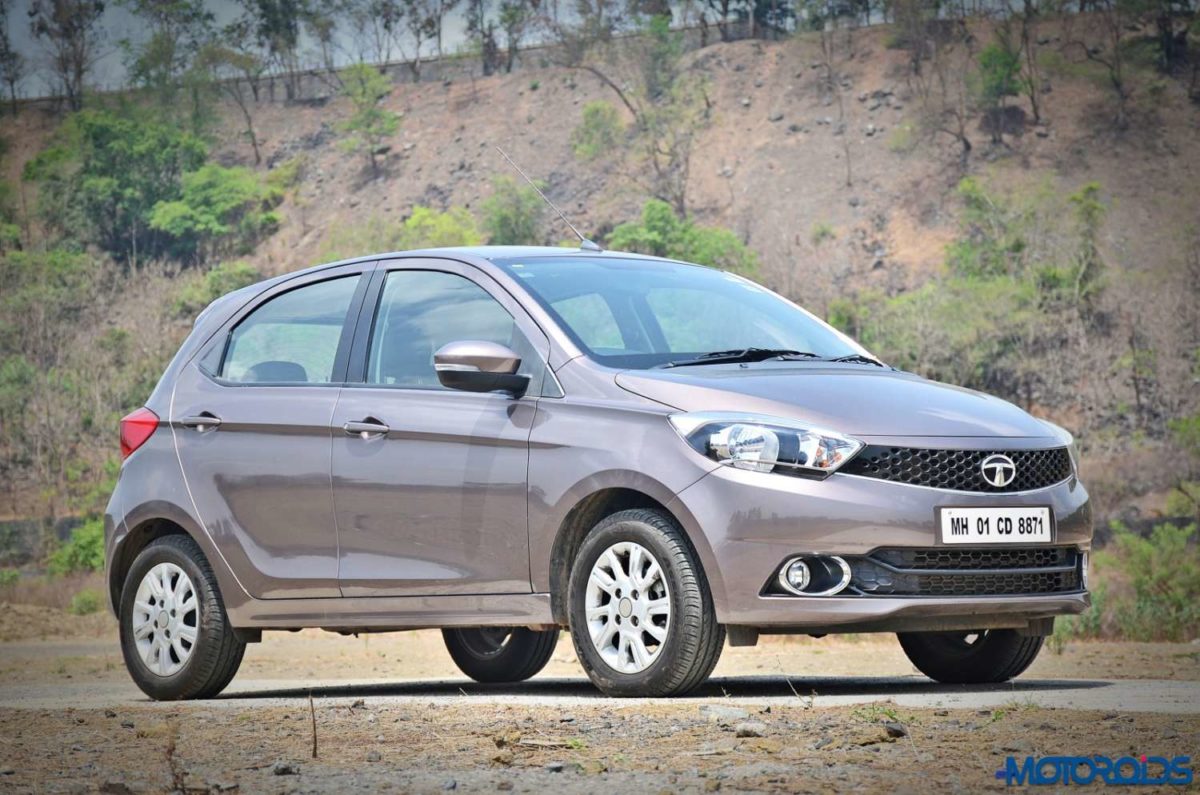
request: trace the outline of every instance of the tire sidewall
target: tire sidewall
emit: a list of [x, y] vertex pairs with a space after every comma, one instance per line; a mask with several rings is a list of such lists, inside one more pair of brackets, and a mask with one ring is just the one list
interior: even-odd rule
[[[663, 531], [642, 520], [626, 519], [603, 525], [592, 532], [581, 547], [571, 574], [568, 589], [570, 627], [580, 661], [587, 669], [594, 682], [607, 694], [621, 696], [642, 696], [655, 693], [665, 688], [676, 667], [681, 650], [677, 640], [686, 607], [684, 590], [674, 560], [665, 545]], [[613, 669], [601, 656], [591, 639], [586, 618], [586, 590], [591, 571], [598, 559], [610, 546], [625, 541], [640, 544], [653, 555], [667, 581], [671, 612], [667, 635], [658, 656], [648, 668], [638, 673], [628, 674]]]
[[[121, 593], [119, 630], [122, 650], [127, 669], [137, 685], [150, 697], [159, 700], [187, 698], [198, 667], [210, 651], [213, 618], [210, 614], [212, 606], [219, 603], [219, 597], [213, 592], [211, 583], [194, 560], [176, 545], [168, 543], [153, 543], [138, 555], [127, 574]], [[197, 604], [197, 639], [191, 654], [178, 672], [165, 677], [149, 670], [138, 652], [132, 631], [132, 616], [138, 588], [146, 573], [159, 563], [171, 563], [180, 567], [189, 578], [196, 592]]]

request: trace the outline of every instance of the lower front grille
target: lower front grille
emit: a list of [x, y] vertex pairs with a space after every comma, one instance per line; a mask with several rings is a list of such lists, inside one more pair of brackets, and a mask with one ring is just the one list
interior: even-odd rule
[[878, 550], [865, 557], [847, 559], [854, 573], [848, 590], [867, 596], [975, 596], [1028, 595], [1079, 592], [1082, 588], [1082, 556], [1072, 547], [1042, 547], [1044, 548], [988, 549], [903, 548]]

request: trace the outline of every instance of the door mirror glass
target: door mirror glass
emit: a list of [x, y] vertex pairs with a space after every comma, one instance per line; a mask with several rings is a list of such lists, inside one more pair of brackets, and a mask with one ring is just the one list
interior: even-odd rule
[[503, 391], [515, 396], [523, 395], [530, 381], [528, 374], [517, 374], [521, 364], [521, 357], [509, 347], [493, 342], [472, 340], [451, 342], [438, 349], [434, 355], [434, 366], [440, 383], [447, 388], [476, 392]]

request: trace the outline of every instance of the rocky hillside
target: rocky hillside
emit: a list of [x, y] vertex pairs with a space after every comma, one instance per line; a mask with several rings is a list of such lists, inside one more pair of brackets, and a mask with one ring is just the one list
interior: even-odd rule
[[[1046, 59], [1039, 124], [1022, 112], [995, 144], [981, 114], [968, 114], [961, 129], [973, 144], [964, 163], [960, 141], [930, 123], [927, 79], [914, 76], [909, 52], [894, 48], [887, 27], [837, 37], [834, 55], [816, 33], [782, 40], [714, 44], [684, 56], [690, 72], [702, 76], [710, 122], [698, 132], [688, 163], [687, 206], [696, 222], [732, 229], [761, 259], [757, 278], [822, 315], [866, 295], [881, 300], [910, 292], [944, 273], [948, 244], [982, 233], [970, 226], [959, 186], [970, 175], [995, 195], [1067, 197], [1094, 182], [1106, 213], [1094, 244], [1106, 265], [1105, 286], [1112, 326], [1096, 344], [1107, 348], [1089, 374], [1086, 403], [1104, 402], [1107, 426], [1133, 398], [1128, 375], [1119, 366], [1126, 324], [1147, 329], [1160, 359], [1188, 360], [1197, 341], [1168, 323], [1156, 324], [1156, 301], [1165, 293], [1169, 314], [1198, 301], [1186, 274], [1190, 232], [1200, 221], [1200, 107], [1189, 101], [1182, 81], [1157, 80], [1138, 95], [1125, 130], [1109, 123], [1110, 90], [1097, 70], [1065, 58]], [[264, 101], [254, 109], [263, 162], [257, 169], [298, 168], [299, 177], [278, 209], [282, 225], [243, 259], [265, 276], [312, 265], [354, 246], [354, 230], [402, 221], [417, 205], [478, 211], [496, 176], [511, 173], [494, 148], [499, 144], [547, 187], [547, 192], [580, 227], [602, 238], [618, 224], [637, 217], [647, 196], [633, 164], [614, 157], [581, 163], [570, 142], [586, 103], [600, 99], [621, 107], [613, 91], [585, 69], [524, 67], [510, 74], [396, 85], [381, 104], [402, 116], [398, 132], [386, 141], [378, 175], [340, 145], [339, 122], [351, 112], [344, 97], [292, 104]], [[96, 289], [105, 311], [89, 314], [81, 334], [63, 344], [81, 349], [113, 327], [130, 331], [144, 355], [161, 363], [187, 328], [187, 319], [169, 311], [175, 277], [194, 279], [193, 272], [168, 264], [145, 266], [138, 280], [115, 274]], [[2, 169], [13, 184], [59, 124], [60, 116], [32, 108], [0, 123], [0, 132], [10, 143]], [[1098, 476], [1142, 465], [1167, 435], [1167, 414], [1150, 423], [1132, 422], [1130, 432], [1149, 439], [1151, 453], [1120, 456], [1121, 442], [1099, 433], [1090, 464]], [[255, 166], [235, 106], [223, 104], [214, 154], [221, 164]], [[1145, 512], [1161, 511], [1171, 477], [1161, 472], [1107, 502], [1111, 514], [1142, 498]], [[1039, 391], [1022, 402], [1069, 425], [1101, 425], [1080, 402], [1044, 399]], [[1184, 365], [1169, 373], [1170, 411], [1196, 411], [1195, 378]], [[28, 480], [10, 499], [13, 513], [35, 510], [46, 486]], [[78, 441], [78, 455], [96, 468], [116, 444], [108, 437]], [[570, 235], [547, 220], [543, 237], [553, 243]], [[38, 185], [25, 182], [21, 191], [27, 207], [36, 204]], [[1038, 223], [1050, 229], [1069, 220], [1043, 214]], [[1137, 317], [1122, 320], [1122, 305]]]

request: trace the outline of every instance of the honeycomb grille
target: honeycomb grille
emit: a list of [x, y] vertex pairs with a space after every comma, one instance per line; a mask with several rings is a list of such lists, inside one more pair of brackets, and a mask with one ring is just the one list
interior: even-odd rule
[[[1040, 489], [1066, 480], [1072, 474], [1070, 458], [1067, 448], [1010, 451], [962, 450], [868, 446], [841, 469], [843, 473], [914, 485], [957, 491], [992, 493], [1008, 493]], [[984, 459], [996, 453], [1006, 455], [1014, 461], [1016, 472], [1013, 481], [1004, 487], [996, 487], [984, 480], [980, 466]]]
[[874, 552], [871, 557], [901, 569], [967, 569], [1037, 568], [1041, 567], [1070, 565], [1074, 563], [1075, 552], [1069, 547], [1041, 547], [1037, 548], [1003, 549], [959, 549], [949, 548], [885, 549]]
[[1079, 554], [1070, 547], [1001, 550], [890, 549], [877, 551], [869, 556], [851, 561], [853, 575], [850, 587], [865, 596], [986, 596], [1043, 594], [1076, 592], [1082, 589]]

